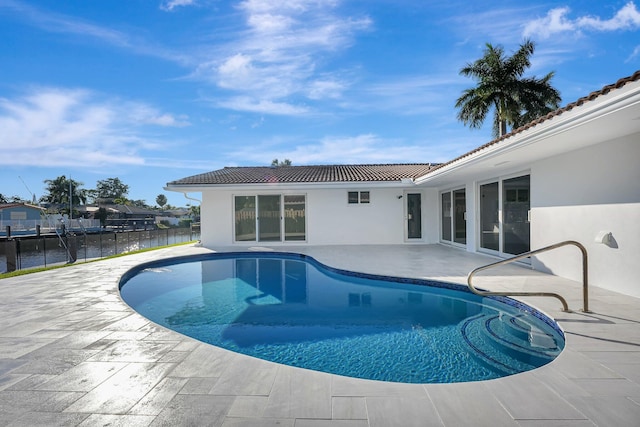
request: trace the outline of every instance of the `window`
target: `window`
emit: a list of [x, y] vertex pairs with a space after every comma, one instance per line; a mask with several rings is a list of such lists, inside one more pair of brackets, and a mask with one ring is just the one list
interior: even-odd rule
[[370, 192], [368, 191], [363, 191], [359, 192], [355, 191], [351, 191], [349, 192], [348, 193], [348, 203], [351, 204], [366, 204], [370, 203]]

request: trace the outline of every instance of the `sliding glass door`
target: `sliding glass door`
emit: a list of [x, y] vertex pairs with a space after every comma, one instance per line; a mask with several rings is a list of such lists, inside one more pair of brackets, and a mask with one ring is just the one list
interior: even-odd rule
[[280, 195], [258, 195], [258, 241], [281, 241], [281, 231], [280, 227], [281, 221]]
[[451, 230], [452, 226], [451, 211], [452, 206], [451, 201], [451, 192], [441, 193], [441, 240], [450, 242], [452, 233]]
[[234, 196], [234, 203], [235, 225], [234, 234], [236, 242], [247, 241], [271, 242], [290, 241], [306, 241], [306, 195], [283, 195], [277, 194], [275, 195], [264, 195]]
[[480, 229], [481, 233], [480, 240], [480, 247], [496, 251], [500, 250], [499, 244], [500, 240], [499, 203], [498, 181], [480, 186]]
[[235, 221], [235, 241], [256, 241], [256, 196], [236, 196], [234, 205]]
[[466, 192], [464, 188], [452, 191], [448, 191], [441, 194], [441, 240], [448, 242], [452, 242], [460, 244], [466, 244]]
[[453, 220], [454, 243], [466, 244], [466, 196], [465, 189], [461, 189], [453, 191]]
[[517, 255], [530, 250], [530, 175], [516, 177], [480, 185], [479, 191], [480, 201], [480, 247], [486, 249], [507, 254]]
[[530, 208], [530, 177], [528, 175], [503, 181], [503, 252], [510, 254], [516, 255], [530, 251], [530, 220], [529, 216]]
[[306, 222], [305, 195], [284, 195], [284, 227], [285, 233], [284, 237], [285, 241], [304, 241], [306, 238]]

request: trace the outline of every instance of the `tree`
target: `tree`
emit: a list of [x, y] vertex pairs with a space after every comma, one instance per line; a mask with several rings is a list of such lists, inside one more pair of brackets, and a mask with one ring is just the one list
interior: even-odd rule
[[52, 180], [48, 179], [43, 181], [47, 186], [46, 191], [49, 193], [39, 199], [43, 202], [60, 205], [60, 211], [64, 213], [69, 213], [69, 209], [70, 199], [72, 205], [77, 206], [86, 203], [86, 190], [80, 188], [84, 184], [72, 179], [68, 179], [63, 175]]
[[34, 195], [34, 199], [30, 202], [27, 200], [22, 198], [22, 197], [14, 195], [12, 196], [5, 196], [4, 194], [0, 193], [0, 203], [32, 203], [35, 204], [36, 202], [35, 197]]
[[108, 213], [106, 209], [104, 207], [100, 207], [94, 215], [94, 219], [98, 219], [100, 222], [101, 227], [105, 228], [106, 224], [106, 221], [108, 217]]
[[123, 183], [122, 183], [120, 179], [116, 177], [117, 178], [109, 178], [105, 180], [101, 180], [97, 181], [95, 193], [95, 199], [117, 199], [126, 198], [129, 190], [129, 186]]
[[135, 200], [128, 200], [126, 204], [135, 206], [141, 208], [148, 209], [151, 207], [147, 205], [146, 200], [142, 199], [137, 199]]
[[27, 203], [27, 201], [16, 195], [10, 196], [6, 196], [0, 193], [0, 203]]
[[199, 222], [200, 220], [200, 214], [201, 210], [200, 205], [192, 205], [194, 206], [189, 206], [190, 215], [194, 222]]
[[167, 197], [163, 194], [159, 194], [156, 198], [156, 202], [158, 206], [162, 209], [164, 205], [168, 204], [167, 203]]
[[280, 161], [276, 158], [272, 160], [271, 166], [274, 167], [286, 166], [290, 166], [292, 165], [292, 161], [288, 159], [284, 159], [283, 161]]
[[506, 57], [502, 46], [493, 46], [487, 42], [483, 57], [467, 65], [460, 70], [460, 74], [475, 79], [478, 83], [476, 87], [464, 90], [454, 106], [459, 109], [458, 119], [471, 128], [480, 128], [491, 110], [494, 110], [493, 133], [496, 138], [506, 134], [508, 125], [513, 130], [558, 108], [561, 100], [559, 92], [550, 84], [554, 71], [541, 78], [531, 77], [523, 77], [524, 73], [531, 65], [530, 58], [536, 48], [532, 41], [526, 40], [511, 57]]

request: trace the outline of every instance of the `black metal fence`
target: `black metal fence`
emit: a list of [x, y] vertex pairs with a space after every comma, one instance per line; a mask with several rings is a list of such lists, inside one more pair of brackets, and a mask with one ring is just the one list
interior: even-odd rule
[[137, 250], [198, 240], [200, 236], [200, 230], [196, 228], [170, 228], [139, 231], [111, 232], [107, 231], [88, 234], [68, 234], [64, 236], [51, 235], [47, 236], [22, 236], [0, 241], [0, 273], [73, 262], [80, 260], [96, 259]]

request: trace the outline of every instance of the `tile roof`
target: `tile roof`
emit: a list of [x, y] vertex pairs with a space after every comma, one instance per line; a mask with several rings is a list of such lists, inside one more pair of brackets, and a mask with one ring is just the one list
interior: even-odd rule
[[171, 185], [246, 184], [275, 183], [324, 183], [347, 182], [393, 182], [408, 178], [415, 179], [424, 175], [436, 165], [428, 163], [421, 164], [380, 164], [358, 165], [328, 165], [261, 167], [228, 167], [210, 172], [188, 177], [167, 183]]
[[42, 207], [33, 205], [27, 203], [17, 202], [11, 202], [13, 203], [0, 204], [0, 210], [18, 207], [24, 207], [33, 209], [46, 210]]
[[448, 165], [462, 159], [511, 137], [544, 122], [571, 110], [610, 92], [613, 90], [618, 89], [631, 82], [640, 81], [640, 69], [630, 76], [619, 79], [616, 83], [605, 86], [602, 89], [595, 91], [584, 97], [579, 98], [578, 100], [534, 120], [506, 134], [472, 150], [450, 161], [438, 165], [435, 169]]

